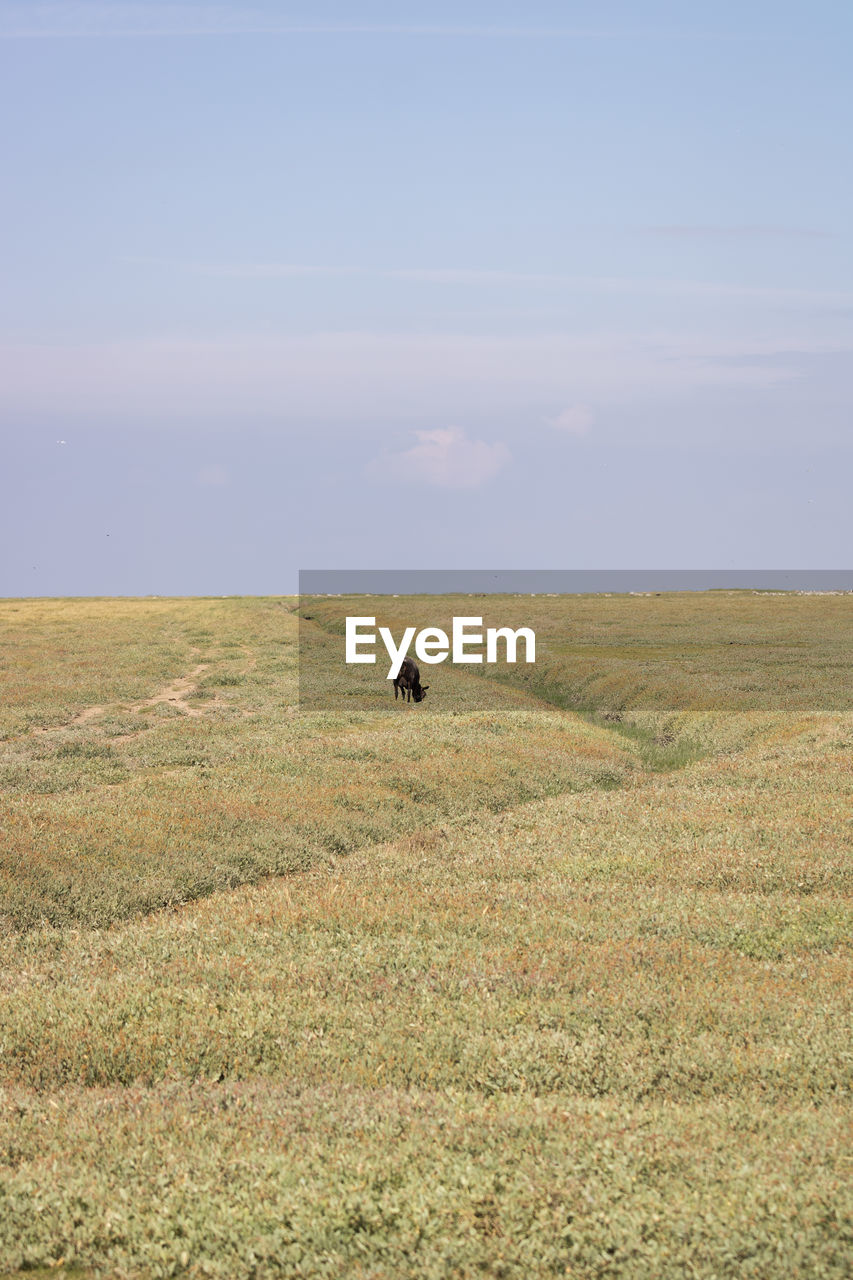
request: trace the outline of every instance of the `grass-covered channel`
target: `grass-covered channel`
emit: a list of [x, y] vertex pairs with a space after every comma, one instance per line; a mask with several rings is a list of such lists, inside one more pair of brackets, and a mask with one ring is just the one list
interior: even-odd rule
[[298, 711], [294, 600], [17, 601], [4, 603], [0, 770], [0, 1275], [303, 1277], [844, 1277], [853, 1245], [849, 1198], [851, 718], [849, 713], [850, 597], [713, 596], [550, 600], [548, 663], [538, 683], [440, 671], [432, 705]]

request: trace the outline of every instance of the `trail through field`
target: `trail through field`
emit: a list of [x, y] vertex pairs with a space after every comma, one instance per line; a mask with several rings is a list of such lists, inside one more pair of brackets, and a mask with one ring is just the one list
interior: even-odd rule
[[[78, 726], [86, 723], [90, 720], [104, 713], [107, 709], [105, 706], [97, 705], [86, 708], [75, 716], [69, 723], [72, 726]], [[44, 728], [39, 728], [36, 732], [48, 732], [51, 730]]]
[[64, 725], [40, 726], [30, 730], [34, 734], [47, 734], [61, 728], [82, 726], [110, 711], [120, 710], [130, 713], [139, 713], [146, 708], [162, 704], [169, 704], [189, 717], [199, 717], [204, 713], [198, 708], [192, 707], [186, 699], [198, 689], [197, 681], [202, 672], [208, 668], [209, 663], [201, 663], [185, 676], [178, 677], [150, 697], [137, 703], [129, 704], [121, 702], [93, 705], [83, 709]]
[[[190, 717], [198, 717], [202, 715], [201, 710], [190, 706], [186, 701], [187, 697], [197, 689], [197, 680], [200, 675], [210, 664], [201, 662], [188, 675], [180, 677], [151, 697], [128, 708], [132, 712], [138, 712], [147, 707], [163, 703], [167, 703], [175, 707]], [[92, 711], [98, 710], [93, 707]]]

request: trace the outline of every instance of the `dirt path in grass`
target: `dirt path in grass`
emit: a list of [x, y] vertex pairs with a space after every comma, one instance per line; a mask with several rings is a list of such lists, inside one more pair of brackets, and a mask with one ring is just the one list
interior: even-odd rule
[[148, 707], [163, 703], [171, 705], [190, 717], [202, 716], [202, 711], [190, 705], [185, 699], [197, 689], [197, 678], [210, 664], [203, 663], [196, 666], [189, 674], [177, 678], [154, 695], [138, 703], [127, 706], [121, 703], [110, 706], [94, 706], [84, 709], [68, 722], [71, 727], [82, 725], [106, 711], [117, 707], [126, 712], [137, 713]]
[[[76, 726], [84, 724], [90, 720], [105, 712], [108, 708], [105, 706], [93, 706], [85, 709], [76, 715], [73, 719], [67, 723], [71, 726]], [[39, 728], [34, 732], [50, 732], [51, 730], [47, 728]]]
[[82, 726], [111, 710], [120, 710], [126, 713], [139, 713], [145, 709], [162, 703], [172, 706], [189, 717], [200, 717], [203, 713], [201, 709], [191, 706], [186, 699], [197, 689], [198, 676], [209, 667], [210, 663], [200, 663], [187, 675], [178, 677], [149, 698], [134, 704], [116, 703], [91, 706], [83, 709], [63, 725], [36, 727], [29, 731], [34, 734], [50, 733], [58, 729]]
[[[187, 675], [179, 677], [150, 697], [135, 704], [127, 705], [123, 703], [96, 705], [84, 709], [72, 718], [65, 727], [78, 727], [103, 714], [109, 710], [118, 709], [128, 713], [138, 713], [146, 708], [161, 704], [171, 705], [189, 717], [196, 718], [204, 714], [203, 710], [189, 704], [187, 698], [196, 691], [198, 678], [208, 667], [210, 663], [200, 663]], [[246, 673], [253, 671], [257, 665], [257, 657], [248, 646], [240, 645], [241, 649], [246, 657]], [[35, 732], [48, 732], [52, 730], [42, 728]]]
[[138, 712], [147, 707], [163, 703], [167, 703], [175, 707], [187, 715], [193, 717], [198, 717], [202, 715], [202, 711], [189, 705], [186, 700], [188, 696], [196, 690], [198, 676], [209, 666], [208, 662], [197, 665], [188, 675], [176, 679], [170, 684], [153, 696], [127, 709], [132, 712]]

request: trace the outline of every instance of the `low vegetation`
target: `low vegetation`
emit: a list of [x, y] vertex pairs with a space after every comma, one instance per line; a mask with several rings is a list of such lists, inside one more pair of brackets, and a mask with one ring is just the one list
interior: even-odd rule
[[[616, 626], [607, 678], [587, 679], [588, 652], [550, 650], [548, 684], [494, 682], [442, 668], [423, 706], [297, 708], [295, 605], [277, 600], [14, 602], [2, 606], [9, 676], [3, 701], [0, 986], [0, 1274], [265, 1277], [846, 1277], [853, 1243], [849, 1195], [851, 712], [837, 663], [850, 639], [850, 598], [747, 596], [704, 596], [736, 639], [761, 632], [803, 656], [778, 704], [759, 656], [749, 653], [756, 687], [716, 702], [704, 693], [663, 702], [655, 692], [704, 618], [697, 598], [613, 598], [600, 617]], [[595, 623], [595, 601], [550, 601], [555, 638], [559, 612]], [[655, 634], [660, 636], [653, 678], [628, 651]], [[716, 686], [746, 684], [743, 664], [729, 656]], [[315, 645], [330, 644], [336, 619], [314, 615]]]

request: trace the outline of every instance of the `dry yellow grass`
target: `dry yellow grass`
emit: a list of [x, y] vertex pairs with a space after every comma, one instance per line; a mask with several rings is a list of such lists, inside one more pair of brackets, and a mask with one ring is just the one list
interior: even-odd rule
[[[198, 718], [115, 706], [76, 726], [25, 735], [20, 727], [36, 707], [43, 723], [53, 701], [23, 692], [6, 747], [9, 848], [25, 828], [39, 855], [40, 875], [22, 876], [0, 945], [0, 1268], [51, 1267], [50, 1275], [846, 1277], [850, 1254], [850, 850], [853, 719], [839, 695], [837, 708], [653, 709], [623, 672], [625, 724], [584, 720], [512, 688], [502, 709], [475, 709], [483, 685], [447, 680], [464, 709], [456, 716], [338, 710], [298, 715], [293, 670], [294, 619], [276, 601], [157, 602], [158, 626], [186, 627], [183, 668], [165, 666], [145, 685], [122, 673], [107, 601], [77, 634], [111, 669], [93, 704], [136, 704], [207, 658], [210, 683]], [[144, 916], [138, 890], [119, 892], [140, 864], [160, 888], [197, 866], [183, 896], [199, 899]], [[286, 827], [301, 871], [269, 878], [262, 833]], [[255, 882], [214, 893], [222, 865]], [[26, 904], [55, 902], [57, 921], [40, 927]], [[686, 766], [660, 755], [685, 738], [696, 745]], [[62, 857], [86, 831], [89, 862]], [[824, 614], [820, 646], [840, 651]], [[7, 861], [3, 892], [18, 884], [14, 861]], [[83, 708], [63, 693], [63, 715]]]

